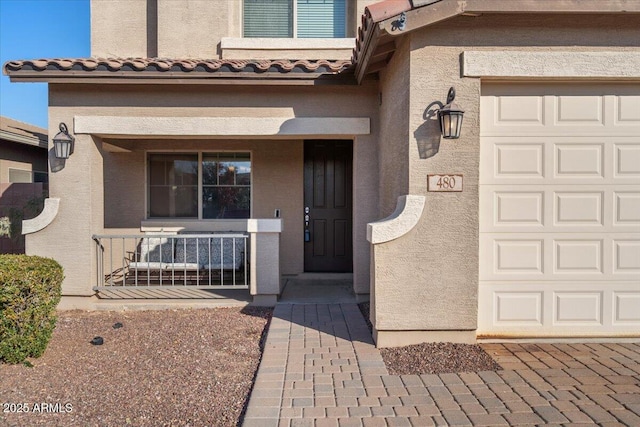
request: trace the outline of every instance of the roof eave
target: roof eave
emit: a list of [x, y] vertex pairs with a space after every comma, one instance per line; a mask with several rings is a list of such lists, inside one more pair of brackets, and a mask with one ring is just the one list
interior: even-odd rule
[[46, 149], [48, 148], [47, 142], [45, 139], [44, 141], [36, 137], [32, 137], [20, 135], [15, 134], [4, 130], [0, 130], [0, 139], [12, 142], [36, 147]]
[[505, 13], [532, 13], [541, 14], [560, 13], [595, 14], [640, 13], [640, 1], [634, 0], [610, 0], [606, 1], [598, 0], [520, 0], [516, 2], [500, 0], [443, 0], [432, 2], [413, 2], [414, 6], [411, 10], [404, 11], [406, 18], [404, 29], [400, 30], [397, 24], [400, 13], [375, 23], [369, 22], [371, 30], [364, 33], [364, 38], [355, 66], [355, 74], [359, 82], [369, 73], [368, 69], [372, 64], [370, 59], [379, 44], [378, 39], [383, 37], [394, 38], [404, 35], [412, 31], [432, 25], [464, 14]]
[[158, 75], [151, 73], [144, 73], [144, 75], [128, 73], [107, 73], [87, 75], [83, 73], [63, 72], [46, 72], [12, 71], [7, 74], [12, 82], [39, 82], [59, 84], [141, 84], [197, 84], [220, 85], [226, 84], [247, 85], [344, 85], [357, 84], [352, 73], [337, 74], [319, 74], [315, 75], [303, 74], [298, 75], [290, 73], [283, 75], [257, 75], [253, 73], [244, 73], [231, 75], [227, 73], [203, 75], [186, 75], [180, 72], [169, 72]]
[[515, 2], [500, 0], [445, 0], [434, 3], [405, 12], [407, 18], [404, 31], [400, 31], [394, 28], [394, 23], [397, 19], [397, 15], [386, 19], [380, 23], [384, 31], [390, 35], [396, 36], [464, 14], [501, 13], [530, 13], [541, 14], [562, 13], [593, 14], [640, 13], [640, 2], [636, 0], [565, 0], [561, 1], [555, 0], [519, 0]]

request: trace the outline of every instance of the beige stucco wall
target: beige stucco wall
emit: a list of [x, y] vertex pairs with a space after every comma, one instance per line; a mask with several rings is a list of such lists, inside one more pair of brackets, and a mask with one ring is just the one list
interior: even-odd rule
[[155, 24], [152, 19], [147, 18], [154, 16], [153, 7], [155, 0], [91, 0], [90, 8], [91, 22], [91, 57], [156, 57], [153, 47], [155, 43]]
[[47, 163], [47, 151], [41, 148], [2, 140], [0, 143], [0, 183], [9, 183], [9, 169], [12, 168], [32, 171], [47, 172], [48, 168]]
[[[640, 20], [636, 15], [620, 16], [591, 16], [587, 15], [561, 16], [484, 15], [479, 17], [461, 17], [407, 35], [410, 52], [409, 66], [402, 71], [410, 76], [408, 140], [381, 138], [381, 144], [393, 143], [398, 153], [408, 148], [408, 193], [427, 197], [423, 214], [415, 229], [403, 237], [375, 247], [375, 319], [377, 329], [384, 331], [450, 330], [449, 335], [433, 334], [438, 339], [456, 339], [456, 331], [476, 329], [477, 319], [478, 255], [478, 174], [480, 147], [479, 128], [480, 79], [460, 77], [461, 54], [466, 50], [596, 50], [637, 50], [640, 44], [637, 30]], [[466, 110], [461, 138], [457, 140], [440, 140], [437, 121], [425, 118], [425, 109], [435, 101], [444, 102], [450, 86], [455, 86], [457, 93], [456, 102]], [[456, 173], [464, 175], [464, 191], [460, 193], [427, 193], [427, 175]], [[381, 206], [388, 212], [394, 190], [381, 188]], [[383, 95], [382, 121], [403, 120], [404, 113], [391, 110], [389, 118], [385, 112]], [[383, 91], [387, 75], [397, 72], [393, 60], [381, 80]], [[394, 56], [407, 55], [401, 47]], [[381, 165], [386, 163], [381, 145]], [[381, 184], [388, 184], [381, 170]]]
[[33, 172], [33, 165], [29, 162], [21, 162], [10, 160], [6, 160], [0, 159], [0, 183], [9, 183], [10, 169], [15, 169], [19, 170]]
[[[181, 58], [217, 58], [221, 57], [220, 42], [223, 37], [242, 37], [242, 0], [91, 0], [91, 54], [95, 57], [158, 57]], [[298, 59], [340, 59], [345, 55], [334, 50], [324, 51], [307, 51], [298, 49], [294, 52], [284, 51], [269, 52], [268, 56], [260, 55], [250, 57], [242, 51], [231, 51], [224, 58], [239, 59], [253, 59], [267, 57], [271, 59], [293, 58]], [[347, 37], [355, 37], [365, 7], [380, 0], [348, 0], [347, 5]], [[238, 53], [238, 58], [234, 57], [233, 53]]]
[[158, 56], [173, 58], [214, 58], [219, 57], [219, 44], [222, 37], [241, 37], [242, 1], [178, 0], [158, 0]]
[[410, 75], [407, 71], [410, 66], [410, 55], [408, 39], [400, 40], [395, 54], [386, 69], [380, 73], [380, 129], [381, 137], [379, 142], [380, 160], [379, 176], [380, 180], [380, 209], [381, 217], [386, 217], [394, 211], [398, 197], [409, 193], [409, 170], [407, 166], [409, 153], [409, 147], [406, 141], [410, 138], [409, 131], [409, 109]]
[[[101, 137], [78, 134], [75, 152], [60, 171], [51, 175], [52, 197], [61, 197], [59, 215], [49, 227], [28, 238], [40, 254], [60, 259], [68, 274], [64, 286], [65, 295], [89, 293], [95, 276], [89, 254], [93, 253], [91, 235], [104, 233], [123, 234], [138, 230], [145, 216], [144, 201], [146, 197], [144, 166], [146, 150], [248, 150], [252, 152], [253, 170], [253, 216], [257, 218], [273, 218], [275, 209], [281, 209], [283, 228], [281, 243], [281, 273], [292, 274], [303, 272], [302, 198], [303, 146], [300, 137], [274, 140], [270, 138], [252, 139], [204, 138], [170, 138], [150, 140], [136, 138], [105, 139], [109, 143], [132, 151], [122, 153], [103, 151]], [[50, 85], [50, 123], [66, 122], [72, 130], [73, 116], [180, 117], [245, 117], [249, 120], [254, 117], [370, 117], [377, 122], [377, 89], [374, 81], [361, 86], [275, 87], [174, 86], [134, 85]], [[354, 141], [354, 210], [358, 213], [354, 223], [354, 262], [358, 263], [353, 284], [359, 293], [367, 293], [369, 286], [369, 245], [366, 239], [366, 224], [378, 218], [377, 193], [377, 136], [374, 129], [372, 135], [359, 135]], [[55, 242], [64, 236], [69, 245], [64, 255], [59, 254]]]
[[[53, 198], [61, 198], [57, 216], [43, 231], [26, 235], [26, 253], [55, 259], [63, 266], [65, 278], [62, 291], [66, 295], [90, 296], [94, 293], [90, 288], [94, 285], [96, 264], [91, 237], [93, 233], [101, 231], [103, 227], [103, 191], [102, 187], [103, 173], [103, 165], [100, 141], [89, 135], [76, 135], [75, 149], [71, 158], [66, 161], [50, 157], [49, 196]], [[49, 113], [49, 123], [72, 123], [74, 118], [62, 109], [50, 108]], [[57, 133], [57, 125], [53, 125], [49, 130], [50, 138]], [[50, 89], [50, 100], [54, 97]]]

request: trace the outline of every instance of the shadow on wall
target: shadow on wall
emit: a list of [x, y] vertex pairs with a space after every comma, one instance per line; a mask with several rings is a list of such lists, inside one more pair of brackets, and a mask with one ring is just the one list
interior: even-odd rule
[[55, 152], [54, 148], [51, 148], [48, 153], [48, 158], [50, 167], [50, 171], [53, 173], [61, 171], [65, 167], [66, 161], [65, 159], [60, 159], [55, 156]]
[[34, 183], [16, 183], [0, 184], [0, 253], [19, 254], [25, 253], [25, 240], [22, 234], [22, 220], [34, 218], [40, 214], [44, 206], [44, 199], [48, 196], [47, 183], [39, 182]]
[[441, 139], [441, 134], [437, 117], [437, 111], [444, 106], [441, 102], [435, 101], [427, 106], [423, 114], [423, 118], [424, 122], [414, 131], [414, 137], [416, 141], [420, 159], [427, 159], [433, 157], [438, 153]]

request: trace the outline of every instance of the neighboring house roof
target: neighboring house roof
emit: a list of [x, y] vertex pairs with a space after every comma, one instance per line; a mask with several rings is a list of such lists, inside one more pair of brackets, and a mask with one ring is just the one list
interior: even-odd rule
[[135, 58], [79, 58], [77, 59], [49, 59], [8, 61], [4, 66], [5, 74], [28, 78], [39, 77], [49, 80], [56, 77], [84, 77], [165, 78], [169, 77], [190, 78], [230, 78], [234, 77], [272, 79], [284, 78], [289, 79], [314, 79], [341, 74], [351, 74], [352, 65], [350, 60], [242, 60]]
[[25, 123], [5, 117], [0, 116], [0, 140], [2, 140], [29, 145], [47, 149], [48, 145], [48, 141], [47, 130], [30, 124]]

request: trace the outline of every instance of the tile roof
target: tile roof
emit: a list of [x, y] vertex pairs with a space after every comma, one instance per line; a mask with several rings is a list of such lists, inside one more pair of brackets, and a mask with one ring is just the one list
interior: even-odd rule
[[384, 34], [379, 27], [378, 23], [395, 17], [403, 13], [430, 3], [438, 2], [442, 0], [385, 0], [366, 7], [361, 19], [361, 24], [358, 30], [356, 41], [356, 45], [353, 52], [352, 61], [354, 65], [354, 70], [357, 80], [360, 82], [368, 71], [368, 67], [373, 63], [386, 63], [393, 54], [393, 49], [385, 51], [381, 54], [375, 50], [381, 40], [388, 45], [393, 42], [389, 34]]
[[369, 19], [373, 22], [379, 22], [397, 15], [401, 13], [412, 9], [414, 4], [409, 0], [386, 0], [367, 6], [365, 9], [365, 13], [363, 17], [363, 21]]
[[108, 76], [129, 76], [143, 72], [147, 77], [161, 77], [165, 73], [171, 74], [179, 73], [181, 78], [187, 74], [197, 77], [205, 77], [220, 73], [219, 77], [228, 77], [236, 75], [250, 77], [246, 74], [255, 74], [259, 77], [316, 77], [320, 75], [334, 75], [351, 72], [352, 62], [348, 60], [260, 60], [194, 59], [138, 58], [81, 58], [73, 59], [64, 58], [58, 59], [18, 60], [7, 62], [4, 66], [5, 74], [12, 74], [18, 72], [22, 75], [30, 72], [45, 73], [50, 76], [64, 74], [71, 72], [83, 72], [83, 78], [92, 75], [103, 77]]

